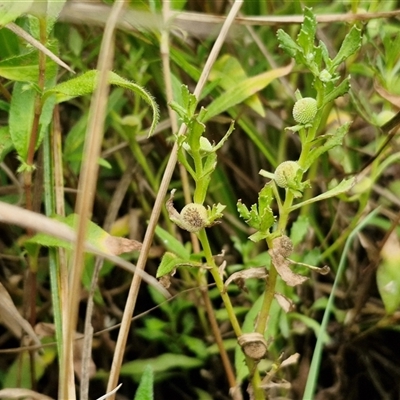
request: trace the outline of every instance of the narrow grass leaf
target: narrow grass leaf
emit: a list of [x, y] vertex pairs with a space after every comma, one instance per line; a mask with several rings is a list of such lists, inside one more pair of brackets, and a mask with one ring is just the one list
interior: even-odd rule
[[222, 113], [234, 106], [245, 101], [253, 95], [268, 86], [273, 80], [286, 75], [292, 70], [293, 64], [291, 64], [285, 67], [272, 70], [244, 80], [229, 89], [207, 106], [207, 113], [202, 122], [206, 122], [213, 117]]
[[121, 368], [121, 375], [130, 376], [135, 380], [138, 381], [143, 371], [147, 366], [151, 367], [154, 373], [169, 372], [174, 369], [182, 369], [186, 370], [203, 366], [203, 361], [196, 358], [180, 354], [165, 353], [157, 357], [141, 360], [137, 360], [125, 363]]
[[154, 380], [154, 376], [152, 368], [149, 364], [145, 369], [141, 378], [139, 386], [135, 395], [134, 400], [152, 400], [154, 397], [153, 388]]
[[293, 205], [290, 209], [290, 211], [300, 208], [308, 204], [319, 201], [329, 198], [334, 197], [349, 190], [354, 186], [355, 182], [355, 178], [354, 177], [352, 178], [343, 180], [333, 188], [324, 193], [320, 195], [303, 202]]

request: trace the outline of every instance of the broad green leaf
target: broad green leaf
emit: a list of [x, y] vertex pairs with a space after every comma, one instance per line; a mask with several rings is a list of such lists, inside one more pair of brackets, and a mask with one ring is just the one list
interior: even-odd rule
[[13, 56], [19, 53], [20, 49], [19, 45], [19, 41], [17, 37], [14, 33], [7, 29], [0, 29], [0, 59], [5, 59]]
[[152, 400], [154, 397], [153, 389], [154, 381], [154, 376], [152, 368], [149, 364], [148, 364], [143, 372], [139, 385], [139, 386], [136, 392], [134, 400]]
[[302, 207], [305, 205], [309, 204], [339, 195], [340, 194], [346, 192], [352, 188], [355, 183], [355, 179], [354, 177], [349, 179], [346, 180], [346, 179], [342, 181], [332, 189], [320, 195], [303, 202], [293, 205], [290, 209], [290, 211], [292, 211]]
[[[57, 103], [63, 102], [79, 96], [82, 96], [90, 94], [95, 90], [99, 76], [99, 71], [95, 70], [92, 70], [85, 73], [80, 76], [61, 83], [46, 91], [44, 95], [45, 98], [53, 94], [56, 95]], [[158, 106], [150, 93], [146, 89], [141, 86], [123, 78], [113, 72], [109, 72], [109, 83], [132, 91], [139, 95], [144, 100], [149, 104], [152, 109], [153, 115], [152, 123], [149, 131], [149, 135], [152, 134], [158, 122], [159, 116], [159, 111]]]
[[274, 80], [278, 78], [287, 75], [291, 70], [294, 64], [291, 64], [285, 67], [272, 70], [247, 79], [240, 82], [223, 93], [207, 106], [207, 113], [202, 121], [204, 123], [213, 117], [224, 112], [234, 106], [247, 100], [247, 99], [267, 86]]
[[335, 70], [338, 65], [345, 61], [345, 60], [356, 52], [357, 52], [361, 45], [361, 30], [354, 25], [346, 36], [336, 57], [332, 60], [332, 64], [330, 68], [329, 67], [331, 74]]
[[131, 376], [133, 379], [138, 380], [143, 372], [143, 370], [149, 365], [153, 369], [154, 373], [168, 372], [174, 369], [181, 369], [186, 370], [203, 366], [203, 361], [193, 357], [189, 357], [181, 354], [164, 353], [158, 357], [140, 360], [137, 360], [125, 363], [121, 368], [120, 374], [126, 376]]
[[34, 0], [26, 0], [22, 1], [14, 0], [4, 0], [0, 2], [0, 26], [4, 26], [8, 23], [13, 21], [21, 15], [27, 12], [30, 8]]
[[158, 238], [161, 239], [163, 246], [168, 250], [175, 253], [180, 258], [188, 260], [190, 256], [190, 251], [174, 236], [159, 226], [157, 226], [155, 232]]
[[[14, 146], [21, 160], [25, 162], [27, 158], [27, 154], [31, 135], [34, 116], [35, 101], [37, 92], [32, 85], [26, 83], [16, 82], [14, 86], [9, 115], [9, 121], [10, 135]], [[39, 146], [43, 138], [52, 119], [52, 115], [55, 103], [54, 96], [47, 98], [43, 105], [41, 114], [39, 120], [39, 128], [38, 137], [35, 146], [36, 150]]]
[[0, 161], [1, 163], [4, 159], [4, 158], [14, 147], [12, 140], [10, 135], [8, 126], [2, 126], [4, 127], [0, 127]]
[[192, 266], [201, 267], [202, 265], [201, 263], [192, 261], [188, 258], [181, 258], [170, 252], [166, 252], [163, 256], [157, 271], [156, 277], [159, 278], [168, 274], [174, 271], [177, 267], [182, 266]]
[[14, 146], [18, 154], [23, 161], [26, 161], [30, 137], [34, 116], [34, 107], [36, 92], [30, 84], [25, 83], [15, 82], [10, 106], [9, 121], [10, 135]]
[[[219, 86], [225, 90], [228, 90], [232, 87], [236, 87], [238, 83], [249, 78], [241, 65], [238, 59], [230, 55], [226, 54], [221, 57], [214, 65], [210, 73], [209, 79], [213, 82], [217, 82]], [[244, 103], [246, 104], [261, 116], [265, 116], [264, 108], [259, 98], [254, 94], [247, 99]]]
[[[38, 51], [34, 50], [24, 54], [4, 59], [0, 61], [0, 76], [10, 80], [35, 83], [38, 81], [39, 71], [38, 67], [39, 59]], [[55, 76], [57, 71], [57, 65], [47, 57], [46, 60], [46, 76]]]

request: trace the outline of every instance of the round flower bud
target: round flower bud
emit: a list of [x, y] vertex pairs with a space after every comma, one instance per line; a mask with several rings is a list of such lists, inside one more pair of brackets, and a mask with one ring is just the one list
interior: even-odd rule
[[275, 181], [278, 186], [284, 188], [288, 188], [291, 182], [295, 183], [294, 182], [295, 178], [296, 178], [297, 172], [300, 168], [297, 162], [293, 161], [286, 161], [277, 166], [275, 171], [274, 176]]
[[293, 108], [293, 116], [296, 122], [302, 124], [307, 124], [311, 122], [315, 118], [317, 111], [317, 103], [315, 99], [308, 97], [297, 100]]
[[197, 232], [208, 225], [208, 220], [207, 209], [203, 205], [196, 203], [188, 203], [182, 210], [180, 214], [182, 227], [186, 230], [190, 232]]

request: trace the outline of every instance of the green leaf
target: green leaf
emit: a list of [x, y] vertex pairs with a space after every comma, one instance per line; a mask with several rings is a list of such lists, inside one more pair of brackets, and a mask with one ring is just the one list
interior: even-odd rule
[[342, 181], [332, 189], [320, 195], [303, 202], [293, 205], [290, 209], [290, 211], [292, 211], [302, 207], [308, 204], [319, 201], [329, 198], [334, 197], [351, 189], [355, 183], [355, 179], [354, 177], [349, 179], [346, 180], [346, 179]]
[[217, 98], [207, 106], [207, 113], [202, 120], [204, 123], [213, 117], [222, 113], [234, 106], [247, 100], [247, 99], [267, 86], [274, 80], [288, 74], [291, 70], [293, 66], [292, 64], [288, 65], [288, 66], [271, 70], [250, 78], [245, 79], [229, 89]]
[[297, 38], [297, 43], [303, 50], [305, 56], [310, 55], [314, 53], [314, 44], [316, 31], [317, 23], [315, 16], [310, 8], [306, 7], [304, 10], [304, 21], [302, 24], [301, 29]]
[[182, 259], [188, 260], [190, 256], [190, 251], [174, 236], [170, 234], [170, 233], [159, 226], [156, 226], [155, 233], [162, 242], [163, 246], [168, 250], [173, 252]]
[[[215, 63], [210, 73], [209, 79], [213, 82], [217, 82], [219, 86], [225, 90], [228, 90], [232, 87], [236, 87], [240, 81], [241, 82], [247, 79], [248, 77], [245, 71], [237, 58], [227, 54], [225, 54]], [[261, 116], [265, 116], [264, 107], [255, 93], [244, 102], [246, 104]]]
[[159, 278], [165, 275], [169, 274], [173, 271], [180, 265], [182, 265], [182, 264], [184, 260], [178, 257], [174, 254], [170, 252], [166, 252], [163, 256], [157, 271], [156, 277]]
[[7, 126], [2, 126], [4, 127], [0, 127], [0, 161], [1, 163], [4, 159], [4, 158], [14, 147], [9, 131], [9, 127]]
[[323, 106], [329, 103], [337, 98], [342, 96], [347, 93], [350, 89], [350, 77], [347, 77], [336, 87], [327, 93], [324, 97], [323, 102]]
[[34, 117], [34, 107], [36, 92], [30, 84], [17, 82], [14, 85], [10, 108], [9, 119], [9, 126], [11, 139], [16, 150], [21, 159], [25, 162], [27, 155], [31, 131]]
[[[109, 253], [108, 248], [104, 244], [105, 241], [110, 235], [96, 224], [88, 220], [87, 234], [87, 238], [88, 242], [100, 250]], [[26, 241], [26, 243], [33, 243], [38, 244], [42, 246], [49, 247], [58, 247], [65, 248], [71, 250], [73, 249], [73, 243], [60, 239], [56, 237], [41, 233], [38, 233], [31, 238]], [[76, 228], [78, 221], [78, 217], [76, 214], [72, 214], [67, 217], [63, 217], [59, 216], [55, 217], [55, 219], [66, 224], [67, 225], [72, 228]]]
[[[78, 77], [69, 80], [61, 83], [50, 89], [45, 92], [44, 98], [53, 94], [56, 95], [57, 103], [69, 100], [76, 97], [91, 94], [96, 88], [99, 76], [99, 71], [95, 70], [91, 70]], [[149, 135], [152, 134], [159, 120], [159, 111], [158, 106], [151, 94], [146, 89], [141, 86], [123, 78], [113, 72], [109, 72], [109, 83], [132, 91], [139, 95], [143, 100], [149, 104], [152, 109], [153, 115], [152, 123], [149, 131]]]
[[[31, 51], [31, 52], [2, 60], [0, 63], [0, 76], [10, 80], [34, 83], [38, 81], [39, 71], [38, 66], [39, 60], [38, 51]], [[57, 69], [57, 65], [47, 57], [46, 60], [46, 74], [55, 75]]]
[[154, 397], [153, 389], [154, 379], [153, 369], [152, 369], [151, 365], [147, 365], [143, 373], [140, 381], [139, 386], [136, 392], [134, 400], [152, 400]]
[[354, 25], [346, 36], [337, 55], [332, 61], [332, 63], [329, 69], [332, 74], [335, 71], [336, 67], [343, 62], [352, 55], [357, 52], [361, 45], [361, 41], [362, 37], [361, 34], [361, 30]]
[[10, 22], [14, 21], [17, 18], [29, 10], [34, 0], [14, 1], [16, 0], [6, 0], [0, 2], [0, 26], [3, 26]]
[[295, 58], [296, 58], [297, 54], [302, 52], [302, 48], [284, 31], [284, 30], [280, 29], [277, 32], [277, 38], [279, 42], [279, 47], [283, 49], [290, 57]]
[[196, 358], [186, 356], [181, 354], [164, 353], [158, 357], [128, 362], [123, 365], [121, 369], [121, 375], [130, 376], [137, 381], [145, 368], [149, 365], [153, 369], [154, 373], [169, 372], [174, 369], [180, 369], [187, 370], [200, 367], [203, 365], [203, 361]]
[[[333, 148], [342, 144], [344, 136], [346, 135], [349, 129], [351, 122], [347, 122], [342, 125], [336, 129], [334, 133], [329, 135], [327, 141], [322, 145], [317, 145], [311, 150], [309, 155], [304, 166], [304, 169], [307, 170], [314, 162], [316, 160], [324, 153]], [[321, 135], [318, 139], [322, 139]]]
[[306, 216], [300, 215], [297, 219], [293, 224], [290, 233], [290, 239], [292, 240], [293, 246], [295, 246], [303, 241], [304, 238], [307, 233], [309, 226], [310, 228], [310, 223], [308, 217]]

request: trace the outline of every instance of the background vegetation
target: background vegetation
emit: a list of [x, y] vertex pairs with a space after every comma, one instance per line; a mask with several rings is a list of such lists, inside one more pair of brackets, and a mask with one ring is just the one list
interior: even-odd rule
[[[116, 386], [109, 380], [111, 365], [119, 355], [122, 367], [114, 373], [120, 387], [115, 398], [166, 399], [228, 399], [232, 381], [240, 386], [232, 396], [248, 398], [248, 382], [241, 352], [216, 286], [204, 269], [200, 280], [198, 266], [204, 256], [194, 236], [172, 224], [164, 205], [172, 189], [176, 189], [174, 204], [178, 210], [191, 201], [194, 185], [178, 163], [172, 170], [169, 163], [180, 122], [167, 103], [183, 104], [182, 83], [194, 92], [220, 34], [222, 24], [232, 7], [241, 5], [237, 20], [233, 23], [198, 98], [200, 106], [210, 109], [205, 134], [211, 144], [220, 142], [234, 119], [236, 127], [217, 154], [217, 161], [204, 204], [225, 204], [221, 223], [206, 230], [217, 266], [226, 261], [225, 278], [239, 271], [269, 265], [268, 249], [264, 241], [254, 242], [248, 239], [253, 232], [238, 215], [237, 201], [251, 207], [268, 178], [259, 175], [260, 169], [273, 172], [282, 161], [298, 159], [301, 150], [298, 135], [284, 128], [295, 125], [292, 113], [297, 88], [305, 98], [316, 96], [309, 70], [295, 63], [279, 46], [276, 33], [281, 28], [294, 39], [299, 32], [304, 7], [311, 7], [318, 20], [317, 39], [323, 41], [333, 59], [354, 23], [362, 32], [362, 47], [339, 67], [341, 79], [351, 75], [351, 93], [337, 99], [325, 111], [318, 135], [327, 134], [338, 125], [352, 121], [343, 145], [326, 152], [307, 173], [312, 187], [304, 192], [307, 199], [328, 191], [346, 177], [357, 177], [357, 183], [349, 192], [303, 207], [290, 215], [287, 232], [296, 244], [292, 258], [299, 263], [330, 267], [330, 274], [320, 275], [299, 264], [293, 269], [311, 278], [293, 289], [278, 281], [278, 289], [296, 305], [294, 310], [286, 313], [274, 301], [265, 337], [269, 344], [267, 356], [258, 365], [269, 374], [264, 382], [268, 398], [301, 399], [308, 379], [316, 381], [315, 399], [392, 399], [400, 397], [399, 321], [400, 287], [399, 205], [400, 177], [397, 130], [400, 89], [399, 75], [400, 59], [399, 11], [397, 1], [239, 1], [127, 1], [121, 14], [113, 2], [0, 2], [0, 119], [0, 390], [1, 397], [99, 398]], [[227, 289], [236, 316], [246, 332], [252, 331], [266, 280], [252, 279], [232, 282]], [[147, 273], [154, 277], [165, 251], [191, 258], [192, 266], [180, 266], [171, 280], [167, 299], [153, 280], [132, 283], [132, 264], [144, 263]], [[67, 64], [74, 73], [44, 55], [18, 28], [22, 29]], [[309, 373], [317, 339], [323, 340], [320, 366]], [[157, 223], [154, 240], [150, 237], [139, 253], [149, 223]], [[127, 346], [118, 347], [120, 322], [125, 319], [122, 329]], [[220, 335], [228, 357], [223, 360], [216, 333]], [[330, 313], [325, 325], [320, 325], [327, 307]], [[149, 133], [159, 112], [159, 121], [153, 133]], [[29, 389], [33, 392], [6, 391], [10, 388]], [[133, 290], [137, 290], [137, 300], [131, 304]], [[89, 240], [84, 253], [86, 229]], [[126, 243], [114, 237], [129, 237]], [[111, 69], [115, 75], [102, 74]], [[76, 234], [65, 227], [75, 227]], [[112, 25], [115, 14], [115, 37]]]

